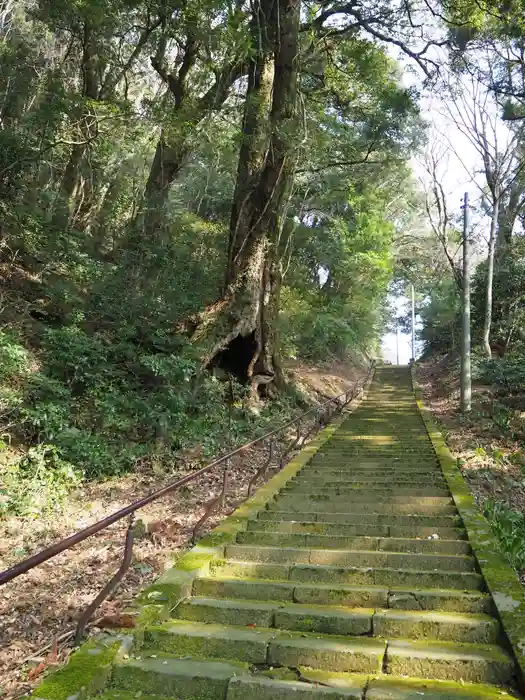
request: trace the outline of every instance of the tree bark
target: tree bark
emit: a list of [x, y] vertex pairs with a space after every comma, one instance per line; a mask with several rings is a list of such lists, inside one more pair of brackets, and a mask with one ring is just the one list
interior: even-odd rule
[[242, 127], [242, 140], [239, 154], [237, 174], [230, 221], [230, 228], [225, 281], [225, 289], [234, 281], [236, 266], [246, 244], [246, 235], [249, 235], [254, 203], [252, 195], [259, 183], [265, 164], [270, 138], [270, 118], [274, 72], [274, 46], [275, 42], [274, 29], [275, 19], [272, 15], [275, 7], [275, 0], [263, 0], [259, 5], [251, 25], [251, 38], [252, 46], [259, 46], [259, 50], [250, 63]]
[[[221, 364], [249, 382], [254, 390], [264, 385], [268, 391], [270, 382], [276, 387], [281, 381], [277, 351], [277, 324], [281, 275], [278, 245], [282, 228], [286, 194], [292, 180], [295, 156], [297, 65], [300, 0], [277, 0], [276, 14], [271, 20], [275, 33], [273, 90], [269, 122], [269, 139], [265, 138], [263, 98], [267, 98], [268, 58], [264, 47], [258, 46], [257, 67], [251, 82], [252, 96], [256, 90], [262, 101], [247, 100], [245, 110], [245, 124], [249, 125], [249, 131], [241, 148], [238, 179], [245, 178], [245, 182], [238, 182], [232, 214], [230, 252], [226, 277], [228, 285], [222, 299], [198, 317], [193, 341], [202, 347], [204, 365]], [[261, 150], [267, 141], [264, 157]]]
[[[91, 140], [96, 137], [97, 129], [97, 122], [87, 106], [83, 106], [78, 111], [78, 128], [76, 132], [77, 143], [72, 147], [68, 161], [62, 177], [57, 205], [53, 215], [53, 224], [57, 227], [67, 227], [77, 207], [76, 196], [79, 188], [80, 172], [85, 153]], [[99, 96], [99, 83], [97, 69], [97, 48], [93, 29], [87, 22], [83, 28], [83, 40], [81, 67], [83, 85], [82, 90], [82, 99], [87, 100], [97, 100]]]
[[144, 192], [144, 202], [141, 214], [142, 219], [140, 227], [148, 240], [156, 238], [163, 239], [166, 222], [165, 212], [171, 185], [183, 166], [185, 158], [189, 151], [189, 145], [182, 139], [175, 141], [175, 145], [170, 145], [164, 129], [157, 144], [154, 157]]
[[497, 228], [499, 209], [499, 196], [497, 193], [494, 198], [490, 229], [489, 244], [487, 266], [486, 293], [486, 302], [483, 333], [483, 345], [486, 356], [490, 359], [492, 355], [490, 343], [490, 333], [492, 321], [493, 289], [494, 265], [494, 256], [497, 232]]

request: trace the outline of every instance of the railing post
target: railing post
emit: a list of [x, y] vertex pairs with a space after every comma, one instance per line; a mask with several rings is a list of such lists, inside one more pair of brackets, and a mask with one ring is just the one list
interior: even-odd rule
[[116, 573], [86, 609], [79, 619], [75, 634], [75, 645], [78, 645], [84, 636], [85, 629], [91, 617], [101, 604], [118, 585], [124, 577], [131, 565], [134, 539], [134, 531], [133, 527], [134, 521], [134, 514], [131, 514], [128, 519], [128, 526], [126, 532], [123, 560], [120, 567]]

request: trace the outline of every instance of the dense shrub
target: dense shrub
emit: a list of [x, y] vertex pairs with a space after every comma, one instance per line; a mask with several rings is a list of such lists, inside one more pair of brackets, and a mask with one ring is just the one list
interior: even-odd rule
[[487, 383], [492, 384], [508, 393], [512, 393], [525, 391], [525, 357], [520, 355], [510, 355], [503, 358], [492, 359], [490, 360], [486, 359], [479, 362], [479, 378]]

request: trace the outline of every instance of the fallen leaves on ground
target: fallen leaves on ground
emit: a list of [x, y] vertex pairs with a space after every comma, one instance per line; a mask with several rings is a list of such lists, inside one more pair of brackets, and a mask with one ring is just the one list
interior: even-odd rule
[[447, 441], [476, 500], [480, 505], [489, 498], [505, 502], [511, 508], [525, 513], [525, 479], [516, 456], [522, 453], [525, 446], [501, 430], [490, 417], [494, 403], [494, 396], [491, 387], [474, 382], [472, 389], [472, 413], [468, 416], [462, 416], [459, 411], [459, 375], [457, 371], [457, 358], [449, 356], [435, 358], [417, 367], [418, 383], [424, 390], [424, 400], [438, 421]]

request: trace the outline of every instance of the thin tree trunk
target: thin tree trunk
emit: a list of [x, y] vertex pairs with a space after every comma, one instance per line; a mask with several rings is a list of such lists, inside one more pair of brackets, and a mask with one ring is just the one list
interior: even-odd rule
[[[83, 107], [78, 110], [78, 128], [75, 133], [78, 143], [73, 146], [60, 184], [60, 190], [57, 205], [53, 215], [53, 224], [57, 227], [67, 227], [77, 207], [76, 196], [78, 191], [81, 165], [90, 141], [96, 137], [97, 131], [97, 120], [87, 107]], [[97, 100], [99, 91], [98, 76], [96, 67], [97, 57], [96, 39], [92, 28], [87, 22], [84, 26], [82, 61], [81, 67], [83, 81], [82, 98], [89, 100]]]
[[140, 235], [144, 235], [147, 240], [157, 239], [162, 240], [165, 236], [166, 219], [165, 212], [171, 185], [182, 168], [185, 158], [189, 151], [189, 146], [182, 138], [177, 145], [170, 145], [165, 133], [163, 130], [158, 142], [144, 193], [144, 202], [138, 221], [134, 223], [140, 231]]
[[470, 266], [469, 215], [469, 203], [468, 192], [464, 194], [463, 216], [463, 243], [462, 308], [461, 349], [460, 392], [460, 408], [463, 414], [471, 411], [471, 311], [470, 288]]
[[165, 234], [166, 222], [165, 212], [171, 186], [181, 170], [188, 156], [192, 151], [198, 125], [214, 110], [219, 110], [227, 98], [231, 87], [239, 77], [245, 74], [246, 68], [244, 62], [236, 61], [224, 65], [215, 82], [203, 96], [197, 101], [188, 97], [184, 82], [188, 76], [186, 72], [172, 82], [161, 72], [170, 86], [168, 94], [172, 93], [174, 101], [171, 119], [175, 125], [168, 130], [163, 128], [157, 145], [144, 193], [142, 204], [138, 214], [131, 223], [130, 241], [140, 244], [140, 240], [143, 235], [148, 241], [158, 237], [161, 241]]
[[494, 255], [496, 239], [499, 207], [499, 197], [497, 194], [494, 198], [490, 229], [487, 269], [486, 290], [486, 302], [483, 332], [483, 345], [485, 353], [488, 358], [492, 358], [492, 353], [490, 343], [490, 335], [492, 319], [493, 291], [494, 263]]

